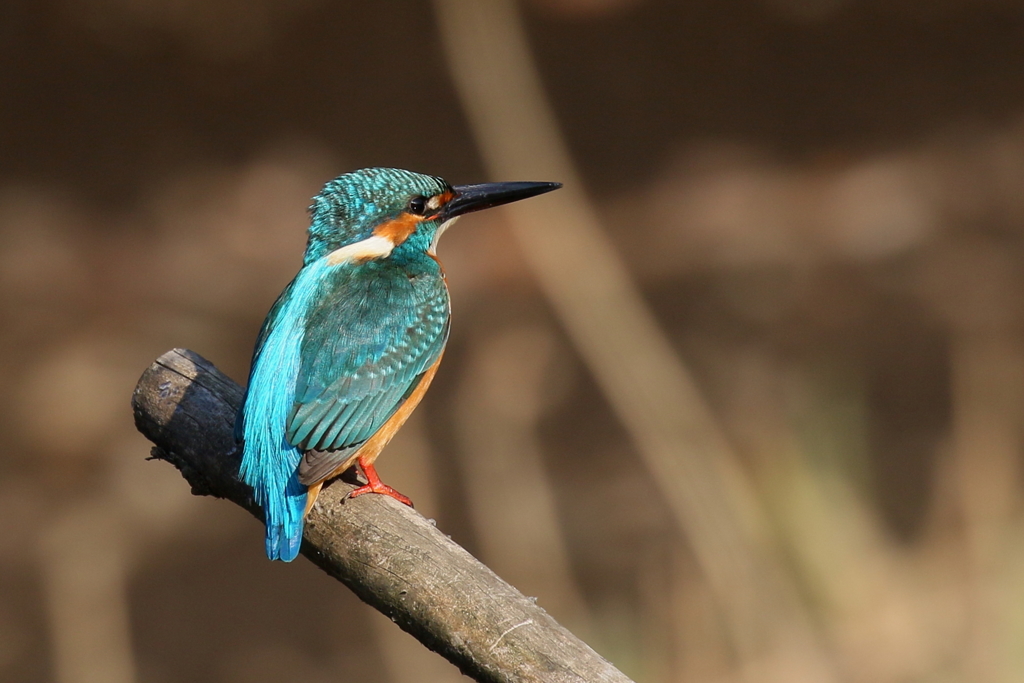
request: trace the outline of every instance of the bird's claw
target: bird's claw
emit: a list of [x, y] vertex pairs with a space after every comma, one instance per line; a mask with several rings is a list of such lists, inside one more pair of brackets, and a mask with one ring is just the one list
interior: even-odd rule
[[378, 480], [353, 489], [346, 497], [353, 498], [368, 493], [374, 493], [388, 496], [410, 507], [414, 507], [411, 499], [387, 485], [382, 483]]

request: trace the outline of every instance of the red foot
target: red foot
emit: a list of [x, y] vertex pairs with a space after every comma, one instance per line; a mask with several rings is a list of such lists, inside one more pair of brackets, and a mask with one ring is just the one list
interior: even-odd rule
[[366, 476], [368, 483], [355, 489], [349, 493], [348, 497], [353, 498], [368, 493], [375, 493], [389, 496], [408, 506], [413, 507], [412, 500], [381, 481], [372, 463], [366, 462], [361, 456], [357, 461], [360, 467]]

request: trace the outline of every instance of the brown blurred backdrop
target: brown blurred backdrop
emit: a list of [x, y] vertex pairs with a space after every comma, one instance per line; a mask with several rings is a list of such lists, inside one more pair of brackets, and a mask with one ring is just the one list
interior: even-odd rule
[[[1024, 1], [1000, 0], [525, 0], [520, 4], [534, 60], [593, 210], [709, 410], [699, 419], [721, 433], [756, 501], [749, 513], [790, 594], [791, 611], [762, 614], [775, 640], [745, 648], [665, 491], [658, 487], [605, 382], [541, 287], [505, 212], [485, 212], [463, 220], [441, 245], [456, 313], [446, 360], [425, 403], [379, 463], [384, 479], [416, 500], [418, 509], [641, 683], [750, 681], [1007, 682], [1024, 680], [1024, 431]], [[171, 346], [191, 347], [243, 382], [257, 326], [301, 261], [308, 200], [331, 176], [370, 164], [403, 167], [463, 182], [565, 179], [489, 177], [454, 83], [430, 2], [288, 0], [7, 0], [0, 7], [0, 431], [0, 681], [23, 682], [457, 681], [456, 671], [302, 559], [289, 566], [264, 560], [260, 525], [228, 503], [194, 497], [171, 466], [144, 461], [149, 446], [133, 429], [129, 393], [146, 364]]]

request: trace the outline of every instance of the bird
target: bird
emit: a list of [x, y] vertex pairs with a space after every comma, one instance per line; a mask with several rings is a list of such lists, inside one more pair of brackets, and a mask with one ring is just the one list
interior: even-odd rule
[[302, 266], [271, 307], [257, 337], [245, 397], [235, 424], [235, 437], [243, 453], [238, 477], [252, 488], [254, 500], [263, 510], [266, 524], [265, 551], [270, 560], [292, 561], [300, 551], [305, 517], [325, 483], [357, 464], [368, 482], [350, 492], [349, 498], [371, 493], [386, 495], [410, 506], [412, 501], [380, 480], [373, 462], [420, 402], [435, 376], [449, 335], [450, 304], [444, 269], [436, 254], [438, 240], [460, 215], [547, 193], [562, 186], [554, 182], [502, 182], [453, 186], [439, 177], [393, 168], [368, 168], [346, 173], [326, 183], [309, 208], [310, 222]]

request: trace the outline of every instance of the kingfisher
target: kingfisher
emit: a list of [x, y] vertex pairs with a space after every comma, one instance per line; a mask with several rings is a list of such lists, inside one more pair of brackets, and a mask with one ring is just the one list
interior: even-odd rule
[[444, 270], [435, 252], [439, 238], [460, 215], [553, 191], [562, 185], [554, 182], [506, 182], [453, 186], [438, 177], [393, 168], [369, 168], [348, 173], [326, 183], [309, 208], [311, 219], [302, 267], [271, 308], [257, 337], [246, 394], [234, 431], [243, 453], [239, 474], [265, 513], [267, 555], [271, 560], [293, 561], [300, 549], [305, 517], [325, 483], [357, 464], [368, 482], [350, 492], [349, 498], [368, 493], [384, 494], [411, 506], [410, 499], [381, 482], [373, 463], [422, 399], [438, 369], [449, 334], [450, 305]]

